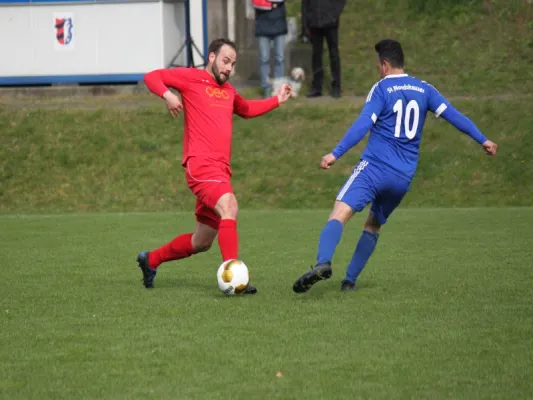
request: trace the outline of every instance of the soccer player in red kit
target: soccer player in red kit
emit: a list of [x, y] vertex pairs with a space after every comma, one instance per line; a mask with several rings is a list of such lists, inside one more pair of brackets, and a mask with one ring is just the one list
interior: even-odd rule
[[[230, 180], [232, 173], [230, 165], [233, 113], [245, 118], [257, 117], [269, 112], [288, 100], [291, 94], [291, 87], [285, 84], [281, 89], [279, 95], [263, 100], [246, 100], [237, 93], [231, 84], [227, 82], [237, 59], [236, 45], [231, 41], [226, 39], [217, 39], [210, 44], [208, 50], [208, 62], [206, 69], [186, 68], [161, 69], [150, 72], [144, 76], [144, 82], [150, 91], [166, 100], [170, 114], [176, 118], [183, 109], [184, 115], [184, 138], [182, 163], [189, 188], [197, 198], [195, 214], [197, 222], [195, 232], [181, 234], [168, 243], [157, 249], [139, 254], [137, 259], [138, 265], [142, 271], [145, 288], [154, 288], [153, 282], [158, 266], [164, 262], [186, 258], [194, 254], [208, 250], [217, 236], [223, 261], [231, 259], [238, 259], [238, 244], [237, 221], [238, 205]], [[243, 293], [254, 294], [258, 290], [249, 284]], [[169, 86], [180, 92], [182, 100], [169, 90]]]

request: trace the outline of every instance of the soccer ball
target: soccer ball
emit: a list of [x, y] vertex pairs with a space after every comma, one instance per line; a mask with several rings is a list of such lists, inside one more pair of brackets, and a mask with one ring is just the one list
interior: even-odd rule
[[246, 288], [249, 282], [249, 274], [248, 269], [244, 262], [237, 260], [228, 260], [223, 263], [220, 266], [217, 273], [218, 284], [219, 288], [224, 294], [229, 295], [241, 294]]

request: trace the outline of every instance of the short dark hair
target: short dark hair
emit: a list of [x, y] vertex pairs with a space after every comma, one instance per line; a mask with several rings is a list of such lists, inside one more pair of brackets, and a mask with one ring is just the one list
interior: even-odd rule
[[228, 39], [224, 38], [220, 38], [213, 40], [210, 44], [208, 48], [208, 54], [213, 53], [217, 56], [219, 52], [222, 47], [222, 46], [226, 45], [231, 47], [236, 53], [237, 51], [236, 44], [232, 41]]
[[375, 45], [375, 49], [378, 55], [381, 62], [388, 61], [392, 67], [397, 68], [404, 68], [404, 54], [401, 45], [398, 41], [390, 39], [386, 39], [382, 40]]

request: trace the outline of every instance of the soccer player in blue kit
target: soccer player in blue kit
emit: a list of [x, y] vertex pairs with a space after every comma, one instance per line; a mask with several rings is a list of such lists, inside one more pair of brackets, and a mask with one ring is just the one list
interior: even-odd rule
[[327, 170], [350, 149], [359, 143], [370, 129], [368, 143], [351, 175], [338, 193], [334, 207], [320, 235], [316, 265], [297, 279], [293, 286], [294, 293], [305, 293], [318, 281], [330, 278], [332, 274], [331, 262], [345, 225], [355, 212], [360, 212], [371, 202], [371, 207], [360, 238], [341, 284], [341, 291], [354, 290], [356, 281], [374, 250], [378, 240], [380, 229], [408, 191], [417, 167], [421, 137], [428, 110], [445, 120], [480, 144], [488, 155], [495, 156], [498, 146], [483, 135], [472, 121], [460, 113], [432, 85], [404, 73], [404, 55], [400, 42], [387, 39], [376, 44], [377, 61], [376, 65], [382, 79], [371, 88], [359, 117], [349, 129], [333, 151], [322, 158], [321, 167]]

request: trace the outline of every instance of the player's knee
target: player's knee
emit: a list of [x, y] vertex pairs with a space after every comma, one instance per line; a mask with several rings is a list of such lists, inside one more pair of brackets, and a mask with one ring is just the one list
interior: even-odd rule
[[354, 212], [350, 206], [349, 206], [345, 203], [338, 201], [335, 204], [333, 211], [330, 213], [329, 220], [333, 220], [334, 219], [340, 221], [343, 225], [347, 223], [350, 219], [352, 216]]
[[226, 207], [221, 208], [221, 212], [220, 213], [221, 219], [237, 219], [238, 211], [238, 206], [235, 202], [235, 204], [231, 204]]
[[238, 211], [238, 203], [236, 197], [232, 193], [228, 193], [221, 198], [217, 204], [216, 210], [222, 219], [237, 219]]
[[380, 232], [381, 225], [377, 220], [373, 214], [374, 213], [370, 213], [370, 214], [365, 222], [364, 229], [365, 230], [372, 233], [376, 234]]
[[212, 238], [198, 238], [193, 237], [192, 243], [195, 251], [197, 253], [208, 251], [211, 247], [213, 242]]
[[211, 248], [212, 244], [212, 242], [203, 242], [199, 244], [198, 245], [195, 249], [197, 253], [205, 252], [209, 250]]
[[378, 234], [380, 231], [381, 225], [376, 225], [365, 223], [364, 230], [366, 231], [374, 234]]

